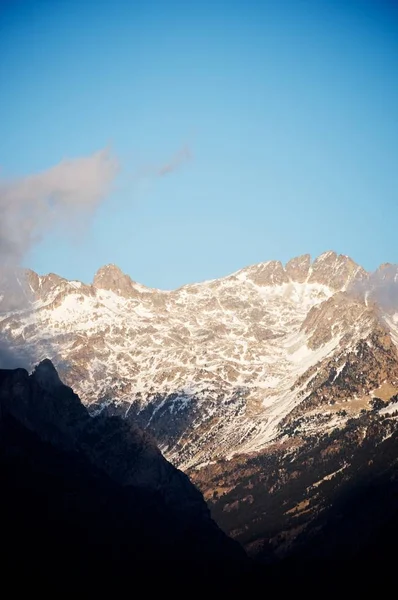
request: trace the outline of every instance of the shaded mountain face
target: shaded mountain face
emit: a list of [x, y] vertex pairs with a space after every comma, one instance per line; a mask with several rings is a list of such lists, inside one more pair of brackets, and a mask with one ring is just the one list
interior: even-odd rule
[[[334, 433], [354, 426], [359, 432], [363, 418], [375, 419], [374, 404], [381, 411], [398, 394], [398, 271], [395, 265], [383, 265], [371, 275], [348, 257], [328, 251], [312, 261], [308, 254], [291, 260], [285, 266], [277, 260], [249, 267], [221, 279], [187, 286], [168, 292], [143, 287], [112, 265], [100, 269], [91, 285], [28, 272], [24, 277], [35, 302], [10, 310], [5, 303], [0, 314], [0, 334], [16, 357], [27, 351], [34, 361], [50, 354], [64, 381], [75, 388], [90, 413], [104, 417], [122, 416], [127, 424], [135, 424], [155, 438], [167, 458], [192, 476], [212, 503], [217, 522], [261, 557], [264, 540], [273, 539], [270, 557], [290, 554], [285, 543], [267, 523], [248, 536], [245, 527], [251, 531], [249, 504], [243, 500], [250, 495], [243, 483], [251, 460], [258, 471], [254, 487], [262, 490], [256, 502], [269, 508], [258, 509], [255, 520], [280, 510], [279, 496], [273, 494], [272, 472], [280, 481], [286, 495], [293, 491], [292, 502], [307, 501], [283, 474], [290, 460], [294, 466], [306, 452], [312, 452], [315, 462]], [[294, 530], [289, 524], [293, 519], [290, 506], [277, 519], [279, 531]], [[239, 510], [224, 508], [241, 501]], [[228, 494], [240, 490], [232, 502]], [[325, 476], [334, 472], [325, 466]]]
[[210, 518], [209, 512], [201, 494], [190, 482], [188, 478], [165, 460], [150, 437], [117, 417], [91, 417], [71, 389], [63, 385], [51, 362], [47, 360], [39, 365], [31, 376], [24, 370], [0, 370], [0, 465], [2, 488], [0, 498], [3, 521], [2, 546], [5, 551], [1, 567], [16, 570], [19, 576], [39, 569], [51, 574], [53, 569], [73, 576], [104, 568], [109, 575], [140, 577], [142, 569], [157, 565], [165, 569], [172, 564], [182, 563], [188, 568], [222, 571], [224, 565], [233, 563], [238, 572], [245, 564], [245, 556], [239, 545], [226, 537]]

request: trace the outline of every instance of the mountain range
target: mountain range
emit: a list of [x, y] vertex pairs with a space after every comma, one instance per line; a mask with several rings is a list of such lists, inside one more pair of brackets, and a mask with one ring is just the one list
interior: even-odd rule
[[371, 501], [364, 515], [380, 506], [380, 513], [360, 547], [370, 547], [372, 537], [395, 518], [396, 429], [398, 414], [398, 266], [385, 264], [370, 274], [348, 257], [329, 251], [312, 261], [309, 255], [294, 258], [285, 265], [276, 260], [251, 266], [221, 279], [183, 286], [174, 291], [153, 290], [135, 282], [113, 265], [100, 268], [90, 285], [52, 275], [41, 276], [31, 271], [2, 274], [0, 309], [0, 333], [3, 367], [23, 363], [29, 370], [43, 359], [50, 356], [64, 382], [77, 392], [93, 418], [121, 418], [129, 426], [139, 427], [155, 440], [168, 460], [187, 473], [202, 491], [218, 524], [253, 556], [266, 562], [310, 552], [322, 537], [325, 556], [342, 546], [347, 556], [355, 556], [360, 524], [353, 521], [350, 535], [346, 527], [333, 544], [326, 531], [342, 519], [353, 502], [364, 507], [364, 489], [383, 489], [382, 502]]

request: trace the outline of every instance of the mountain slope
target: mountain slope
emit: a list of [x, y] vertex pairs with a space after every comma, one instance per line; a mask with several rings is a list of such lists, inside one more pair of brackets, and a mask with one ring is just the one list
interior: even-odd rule
[[[300, 445], [284, 443], [252, 456], [242, 455], [224, 463], [209, 466], [192, 473], [208, 499], [214, 517], [224, 530], [241, 542], [252, 555], [269, 563], [288, 556], [298, 561], [315, 561], [327, 564], [331, 561], [371, 560], [380, 563], [396, 556], [394, 531], [398, 532], [398, 394], [384, 407], [382, 401], [375, 402], [373, 410], [347, 422], [345, 426], [322, 436], [309, 436]], [[375, 541], [380, 538], [385, 539], [382, 549]]]

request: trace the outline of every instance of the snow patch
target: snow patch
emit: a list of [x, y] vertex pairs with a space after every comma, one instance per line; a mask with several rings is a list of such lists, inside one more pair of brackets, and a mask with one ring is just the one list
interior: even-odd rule
[[398, 412], [398, 401], [393, 403], [379, 410], [379, 414], [383, 415], [390, 414], [394, 414]]

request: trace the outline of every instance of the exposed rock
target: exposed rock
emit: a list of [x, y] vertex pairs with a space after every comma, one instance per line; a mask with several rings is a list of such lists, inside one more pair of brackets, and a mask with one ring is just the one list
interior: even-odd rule
[[134, 285], [134, 283], [129, 276], [125, 274], [115, 265], [110, 264], [100, 268], [95, 275], [93, 282], [94, 288], [112, 291], [125, 298], [131, 298], [139, 295]]
[[286, 273], [281, 262], [279, 261], [271, 261], [251, 268], [248, 271], [248, 276], [256, 285], [263, 286], [280, 285], [289, 281], [288, 275]]
[[316, 349], [327, 343], [334, 337], [348, 335], [357, 328], [361, 328], [362, 335], [366, 335], [371, 328], [377, 324], [377, 315], [371, 306], [368, 308], [364, 303], [351, 297], [345, 293], [341, 292], [334, 295], [324, 302], [313, 307], [306, 316], [301, 328], [305, 333], [309, 335], [307, 343], [309, 348]]
[[353, 280], [360, 280], [367, 277], [367, 273], [350, 258], [344, 255], [338, 255], [331, 250], [320, 255], [314, 262], [311, 268], [311, 273], [309, 278], [309, 282], [320, 283], [329, 287], [334, 290], [345, 290]]
[[308, 276], [311, 263], [311, 258], [309, 254], [306, 254], [301, 256], [293, 258], [286, 264], [285, 269], [286, 273], [292, 280], [302, 284], [306, 280]]

